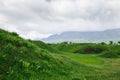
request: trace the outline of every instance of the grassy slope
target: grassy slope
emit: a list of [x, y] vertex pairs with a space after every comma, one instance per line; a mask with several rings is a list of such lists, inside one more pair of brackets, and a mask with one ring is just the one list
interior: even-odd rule
[[[0, 74], [0, 79], [7, 80], [119, 80], [120, 78], [120, 72], [119, 63], [120, 59], [119, 58], [115, 59], [109, 59], [101, 58], [96, 55], [87, 55], [70, 53], [77, 49], [79, 49], [75, 47], [80, 47], [82, 46], [77, 46], [73, 44], [69, 45], [65, 45], [70, 47], [65, 48], [64, 46], [60, 47], [61, 45], [52, 45], [52, 47], [50, 47], [47, 45], [43, 43], [35, 42], [28, 41], [21, 38], [16, 34], [7, 32], [3, 30], [0, 30]], [[53, 53], [57, 53], [58, 50], [62, 51], [67, 51], [61, 54], [55, 54]], [[57, 46], [59, 46], [60, 49], [57, 48]], [[53, 47], [57, 49], [55, 49], [51, 48]], [[73, 45], [75, 46], [70, 46]]]
[[29, 41], [32, 43], [43, 49], [44, 49], [52, 53], [59, 53], [59, 51], [58, 50], [53, 48], [47, 44], [43, 43], [45, 42], [39, 41]]
[[[89, 74], [90, 76], [92, 71], [93, 73], [95, 69], [93, 67], [89, 67], [71, 60], [63, 55], [58, 54], [54, 54], [47, 50], [48, 49], [43, 49], [43, 47], [41, 47], [32, 43], [29, 41], [25, 40], [21, 38], [16, 34], [14, 33], [10, 33], [6, 31], [2, 30], [0, 30], [0, 66], [0, 79], [7, 80], [75, 80], [80, 78], [81, 79], [85, 79]], [[76, 73], [79, 69], [79, 74], [76, 74]], [[82, 73], [84, 72], [85, 74], [83, 75]]]
[[[65, 52], [69, 52], [72, 53], [80, 49], [82, 49], [87, 46], [99, 47], [98, 46], [98, 44], [88, 43], [78, 43], [66, 44], [60, 43], [62, 44], [51, 44], [51, 47], [53, 47], [58, 50]], [[99, 45], [101, 47], [105, 47], [103, 45]]]
[[[108, 58], [100, 57], [101, 54], [83, 54], [71, 53], [79, 49], [83, 49], [82, 47], [86, 46], [87, 45], [97, 45], [95, 44], [86, 44], [74, 43], [72, 44], [54, 44], [50, 46], [52, 46], [56, 49], [57, 49], [64, 52], [63, 56], [64, 55], [65, 55], [74, 61], [79, 62], [77, 63], [83, 64], [89, 66], [95, 67], [100, 69], [100, 72], [98, 69], [98, 73], [94, 72], [90, 74], [93, 74], [88, 80], [91, 80], [91, 77], [94, 75], [94, 77], [97, 77], [97, 79], [95, 78], [92, 79], [95, 80], [119, 80], [120, 78], [120, 58]], [[119, 45], [107, 45], [105, 46], [109, 49], [106, 49], [114, 52], [113, 55], [117, 50], [117, 53], [119, 53], [120, 47]], [[98, 44], [97, 46], [99, 46]]]
[[65, 54], [66, 56], [71, 58], [72, 60], [82, 63], [89, 65], [92, 65], [90, 64], [95, 65], [100, 65], [104, 62], [98, 58], [100, 57], [96, 57], [99, 55], [91, 54], [84, 55], [84, 54], [71, 53], [74, 52], [79, 49], [82, 49], [83, 46], [88, 45], [94, 45], [89, 43], [84, 44], [80, 43], [74, 43], [72, 44], [54, 44], [50, 46], [55, 47], [53, 48], [57, 49], [64, 52], [64, 56]]
[[[79, 43], [76, 43], [72, 44], [53, 44], [50, 46], [54, 47], [54, 48], [64, 52], [71, 52], [71, 53], [76, 50], [82, 47], [80, 46], [82, 45], [77, 44]], [[84, 45], [84, 44], [83, 43], [83, 45]]]

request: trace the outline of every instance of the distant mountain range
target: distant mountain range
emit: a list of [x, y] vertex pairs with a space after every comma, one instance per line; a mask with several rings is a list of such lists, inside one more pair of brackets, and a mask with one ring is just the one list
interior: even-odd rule
[[72, 31], [64, 32], [60, 34], [55, 34], [50, 36], [50, 37], [42, 39], [42, 41], [51, 43], [62, 42], [66, 41], [77, 42], [100, 42], [104, 41], [104, 42], [113, 40], [111, 41], [119, 41], [120, 39], [120, 28], [118, 29], [110, 29], [102, 31], [87, 31], [83, 32], [79, 31]]

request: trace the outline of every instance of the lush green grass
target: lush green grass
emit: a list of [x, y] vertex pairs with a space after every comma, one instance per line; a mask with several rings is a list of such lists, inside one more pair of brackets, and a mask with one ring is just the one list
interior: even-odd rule
[[[82, 49], [86, 49], [86, 47], [83, 48], [83, 46], [93, 45], [92, 47], [94, 51], [95, 46], [100, 46], [97, 44], [93, 44], [89, 43], [85, 44], [76, 44], [78, 43], [72, 44], [49, 44], [49, 45], [39, 41], [31, 41], [18, 37], [20, 36], [15, 33], [11, 33], [3, 30], [0, 30], [0, 79], [3, 80], [120, 80], [120, 59], [119, 57], [115, 58], [107, 58], [104, 56], [101, 57], [102, 54], [89, 54], [73, 53], [74, 52], [77, 50]], [[118, 57], [119, 53], [120, 46], [118, 45], [115, 46], [107, 45], [107, 49], [109, 49], [116, 53]], [[104, 55], [106, 55], [105, 52]]]
[[[39, 47], [36, 45], [28, 41], [21, 38], [16, 34], [10, 33], [3, 30], [0, 30], [0, 64], [0, 79], [7, 80], [35, 80], [39, 79], [42, 80], [47, 80], [49, 78], [49, 80], [51, 80], [57, 76], [59, 76], [55, 78], [61, 79], [65, 77], [66, 75], [70, 75], [71, 69], [70, 65], [73, 65], [71, 60], [68, 62], [66, 58], [60, 55], [56, 55], [52, 54], [49, 50], [48, 52], [47, 49], [43, 49], [43, 46]], [[50, 79], [49, 77], [50, 75], [51, 77]], [[70, 64], [65, 64], [68, 63], [69, 63]], [[63, 60], [66, 59], [65, 61]]]
[[[65, 56], [60, 54], [56, 54], [50, 53], [53, 51], [49, 51], [48, 48], [44, 49], [46, 45], [42, 44], [41, 47], [39, 43], [39, 46], [29, 41], [25, 40], [21, 38], [15, 33], [10, 33], [3, 30], [0, 30], [0, 66], [0, 79], [5, 80], [71, 80], [74, 78], [75, 80], [77, 74], [75, 74], [78, 69], [82, 69], [80, 71], [80, 77], [77, 78], [83, 79], [94, 70], [94, 68], [81, 64], [78, 63], [74, 61], [70, 60]], [[86, 74], [81, 74], [81, 72], [83, 72]], [[89, 70], [86, 70], [87, 69]]]
[[45, 42], [39, 41], [29, 41], [32, 43], [43, 49], [48, 51], [52, 53], [59, 53], [60, 51], [52, 47], [47, 44], [43, 43]]
[[[83, 64], [90, 67], [92, 67], [95, 69], [91, 72], [89, 73], [91, 74], [87, 74], [87, 79], [90, 80], [119, 80], [120, 78], [120, 69], [119, 65], [120, 67], [120, 61], [119, 63], [120, 59], [118, 58], [102, 58], [95, 54], [85, 54], [87, 55], [81, 54], [77, 54], [71, 53], [67, 54], [68, 53], [64, 54], [74, 61], [79, 62], [77, 63]], [[87, 67], [84, 71], [83, 69], [84, 72], [79, 72], [80, 70], [77, 71], [77, 74], [81, 76], [83, 76], [82, 73], [85, 74], [87, 73], [85, 72], [89, 70]], [[81, 78], [80, 80], [82, 80]]]
[[[99, 44], [87, 43], [83, 44], [85, 43], [77, 43], [69, 44], [65, 44], [61, 43], [63, 44], [53, 44], [52, 46], [57, 49], [61, 51], [63, 51], [63, 55], [67, 56], [71, 60], [72, 60], [81, 64], [83, 64], [90, 67], [90, 66], [94, 67], [94, 70], [96, 71], [92, 71], [91, 74], [86, 75], [89, 76], [87, 79], [90, 80], [119, 80], [120, 78], [120, 61], [119, 63], [120, 59], [119, 57], [120, 51], [120, 45], [103, 45]], [[95, 50], [93, 49], [98, 49], [102, 50], [102, 53], [92, 53], [94, 52], [88, 53], [90, 54], [84, 53], [84, 54], [80, 52], [85, 52], [84, 50], [89, 48], [90, 46], [90, 49]], [[86, 68], [83, 73], [89, 70]], [[81, 71], [80, 73], [78, 69], [77, 74], [81, 74]], [[77, 53], [71, 53], [77, 51], [79, 50], [79, 52]], [[110, 52], [112, 51], [112, 53], [108, 53]], [[80, 80], [82, 80], [81, 78]]]
[[54, 48], [59, 50], [60, 51], [67, 52], [71, 52], [71, 53], [82, 47], [82, 45], [86, 45], [85, 44], [75, 43], [71, 44], [51, 44], [50, 46]]
[[[49, 45], [55, 48], [56, 49], [57, 49], [61, 51], [74, 53], [96, 53], [98, 52], [99, 53], [103, 51], [108, 49], [108, 46], [100, 44], [90, 43], [78, 43], [66, 44], [60, 43], [62, 44], [53, 44]], [[87, 49], [88, 49], [92, 49], [91, 50], [91, 52], [90, 51], [90, 50], [88, 52]]]
[[65, 55], [75, 61], [78, 62], [89, 65], [99, 65], [103, 64], [104, 61], [102, 60], [98, 57], [97, 56], [99, 55], [91, 54], [85, 54], [87, 55], [83, 54], [78, 54], [70, 53], [66, 53]]

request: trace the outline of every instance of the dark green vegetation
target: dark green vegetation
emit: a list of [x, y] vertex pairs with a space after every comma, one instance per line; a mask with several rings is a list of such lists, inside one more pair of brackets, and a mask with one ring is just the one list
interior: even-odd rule
[[120, 57], [119, 59], [120, 51], [120, 47], [119, 45], [109, 44], [110, 45], [102, 44], [82, 43], [73, 43], [69, 44], [65, 43], [57, 44], [46, 44], [40, 41], [37, 41], [25, 40], [19, 37], [20, 36], [13, 32], [12, 33], [2, 30], [0, 30], [0, 79], [3, 80], [120, 80]]

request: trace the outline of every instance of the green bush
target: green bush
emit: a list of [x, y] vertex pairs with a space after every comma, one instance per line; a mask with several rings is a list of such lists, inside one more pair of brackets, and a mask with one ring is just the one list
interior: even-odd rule
[[11, 32], [12, 35], [15, 36], [20, 36], [15, 32]]
[[85, 45], [80, 49], [75, 51], [74, 53], [86, 53], [84, 54], [96, 53], [96, 54], [101, 53], [107, 50], [107, 49], [108, 48], [103, 45]]

